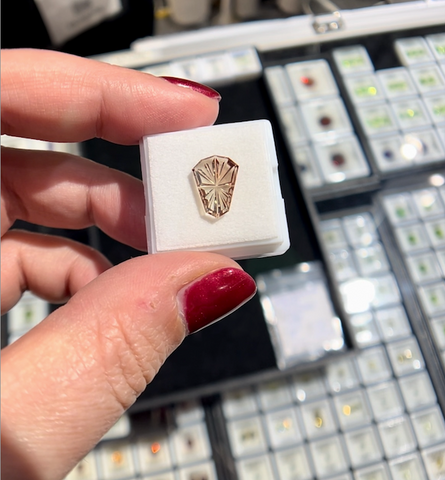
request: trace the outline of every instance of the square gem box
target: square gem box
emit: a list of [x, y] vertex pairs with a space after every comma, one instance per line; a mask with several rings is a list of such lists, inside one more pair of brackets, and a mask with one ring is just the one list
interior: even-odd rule
[[289, 237], [284, 204], [279, 183], [277, 159], [271, 125], [267, 120], [254, 121], [197, 128], [190, 130], [147, 136], [140, 141], [142, 171], [146, 198], [146, 220], [148, 252], [152, 253], [182, 250], [209, 251], [226, 255], [235, 259], [280, 255], [289, 248]]

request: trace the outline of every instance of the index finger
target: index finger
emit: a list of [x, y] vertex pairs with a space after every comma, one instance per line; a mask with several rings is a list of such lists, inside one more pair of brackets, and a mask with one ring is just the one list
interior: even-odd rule
[[1, 52], [2, 72], [1, 78], [2, 100], [2, 134], [7, 134], [57, 142], [77, 142], [96, 137], [123, 144], [135, 144], [144, 135], [191, 128], [212, 124], [218, 114], [218, 102], [191, 89], [174, 85], [163, 79], [148, 74], [62, 53], [40, 50], [23, 49], [19, 50], [5, 50]]

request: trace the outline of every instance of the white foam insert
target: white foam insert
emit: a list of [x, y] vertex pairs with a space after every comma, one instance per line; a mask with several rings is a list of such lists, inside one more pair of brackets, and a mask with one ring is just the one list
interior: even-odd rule
[[[278, 176], [278, 166], [271, 124], [266, 120], [203, 127], [185, 131], [146, 136], [140, 141], [142, 171], [145, 189], [148, 253], [183, 250], [210, 251], [220, 253], [236, 259], [277, 255], [284, 253], [289, 247], [289, 237], [284, 206]], [[193, 177], [192, 170], [199, 161], [214, 155], [228, 157], [239, 165], [230, 211], [217, 220], [204, 212]]]

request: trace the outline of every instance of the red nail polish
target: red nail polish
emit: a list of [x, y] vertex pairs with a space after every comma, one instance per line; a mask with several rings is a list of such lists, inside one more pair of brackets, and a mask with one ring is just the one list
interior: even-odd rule
[[188, 333], [193, 333], [221, 319], [238, 308], [252, 298], [256, 292], [256, 286], [252, 277], [242, 270], [237, 268], [225, 268], [213, 272], [198, 279], [191, 284], [187, 286], [179, 293], [178, 297], [181, 313], [188, 327]]
[[215, 90], [205, 85], [186, 79], [179, 78], [175, 77], [164, 76], [160, 77], [171, 83], [182, 87], [189, 88], [210, 98], [220, 101], [222, 96]]

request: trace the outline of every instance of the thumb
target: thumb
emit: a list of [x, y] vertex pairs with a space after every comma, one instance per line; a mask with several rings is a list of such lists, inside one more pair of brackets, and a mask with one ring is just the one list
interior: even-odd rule
[[136, 258], [110, 269], [82, 289], [64, 306], [58, 309], [40, 324], [2, 352], [2, 474], [9, 479], [60, 479], [92, 448], [145, 388], [170, 353], [179, 345], [186, 335], [218, 319], [236, 308], [253, 296], [256, 289], [253, 280], [231, 260], [215, 254], [189, 252], [162, 254]]

